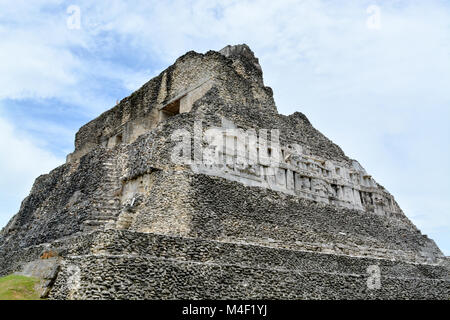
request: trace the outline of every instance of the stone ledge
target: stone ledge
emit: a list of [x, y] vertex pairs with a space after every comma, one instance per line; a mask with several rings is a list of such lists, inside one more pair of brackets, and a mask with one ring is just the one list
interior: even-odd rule
[[380, 289], [368, 289], [367, 284], [367, 276], [347, 274], [315, 272], [299, 272], [291, 270], [267, 269], [217, 264], [197, 263], [159, 258], [120, 256], [91, 256], [72, 257], [65, 260], [61, 272], [50, 295], [51, 299], [232, 299], [402, 299], [449, 299], [450, 284], [448, 280], [382, 277]]
[[328, 272], [337, 272], [346, 273], [344, 267], [356, 274], [366, 274], [366, 268], [370, 265], [379, 265], [385, 269], [384, 271], [394, 275], [399, 274], [407, 274], [425, 278], [440, 278], [448, 276], [448, 271], [444, 266], [433, 264], [423, 264], [370, 257], [358, 257], [340, 254], [316, 252], [303, 250], [297, 250], [278, 248], [251, 243], [240, 243], [165, 235], [127, 231], [108, 230], [95, 235], [91, 252], [95, 254], [118, 255], [131, 253], [135, 254], [202, 262], [229, 263], [229, 261], [240, 261], [242, 265], [261, 266], [270, 268], [279, 267], [292, 270], [306, 269], [310, 271], [315, 270], [320, 270]]

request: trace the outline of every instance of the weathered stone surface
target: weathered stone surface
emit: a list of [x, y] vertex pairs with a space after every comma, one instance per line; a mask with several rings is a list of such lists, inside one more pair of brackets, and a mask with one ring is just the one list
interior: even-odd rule
[[41, 258], [30, 262], [26, 264], [21, 272], [17, 272], [17, 274], [41, 279], [37, 289], [39, 290], [41, 298], [47, 298], [49, 293], [52, 288], [58, 274], [60, 266], [58, 257], [54, 257], [48, 258], [48, 256], [44, 254]]
[[[271, 89], [264, 86], [261, 67], [258, 60], [247, 45], [237, 45], [204, 54], [188, 52], [167, 69], [117, 105], [81, 128], [76, 136], [74, 153], [68, 156], [66, 164], [37, 179], [30, 194], [23, 202], [19, 212], [0, 233], [0, 274], [54, 270], [53, 274], [41, 272], [40, 277], [47, 280], [44, 294], [56, 299], [127, 299], [224, 298], [361, 299], [449, 299], [449, 262], [432, 240], [421, 234], [400, 209], [393, 196], [373, 179], [356, 160], [349, 159], [340, 148], [315, 129], [304, 115], [298, 112], [288, 116], [278, 114]], [[178, 163], [173, 160], [173, 155], [180, 142], [173, 135], [178, 132], [188, 138], [189, 157], [198, 162]], [[377, 289], [368, 289], [367, 268], [371, 266], [380, 267], [382, 286]]]

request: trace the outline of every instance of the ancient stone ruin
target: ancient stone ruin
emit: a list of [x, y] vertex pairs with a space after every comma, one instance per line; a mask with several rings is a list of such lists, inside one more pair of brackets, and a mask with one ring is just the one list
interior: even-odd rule
[[258, 60], [247, 45], [237, 45], [204, 54], [189, 52], [177, 59], [175, 63], [111, 109], [81, 128], [76, 136], [74, 152], [68, 156], [65, 164], [38, 178], [20, 210], [0, 233], [0, 275], [16, 272], [42, 277], [42, 295], [54, 299], [379, 299], [450, 299], [449, 262], [433, 241], [419, 231], [404, 214], [391, 194], [374, 180], [356, 160], [349, 159], [340, 148], [315, 129], [304, 115], [298, 112], [286, 117], [277, 112], [271, 88], [265, 86]]

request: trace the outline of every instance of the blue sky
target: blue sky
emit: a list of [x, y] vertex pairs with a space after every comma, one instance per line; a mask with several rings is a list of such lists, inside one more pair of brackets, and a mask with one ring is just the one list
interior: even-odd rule
[[[306, 114], [314, 126], [343, 148], [347, 155], [358, 160], [375, 179], [393, 194], [406, 214], [422, 231], [436, 241], [445, 254], [450, 255], [450, 125], [450, 5], [448, 1], [429, 0], [349, 1], [312, 0], [296, 1], [116, 1], [0, 0], [0, 219], [1, 227], [19, 210], [21, 200], [27, 195], [35, 178], [64, 162], [65, 155], [72, 151], [74, 135], [79, 127], [114, 105], [116, 100], [125, 97], [168, 66], [179, 56], [190, 50], [201, 52], [220, 49], [228, 44], [247, 43], [259, 58], [264, 71], [265, 84], [273, 88], [278, 109], [283, 115], [299, 111]], [[80, 9], [80, 28], [70, 28], [75, 13], [67, 8], [72, 5]], [[375, 6], [377, 13], [367, 9]]]

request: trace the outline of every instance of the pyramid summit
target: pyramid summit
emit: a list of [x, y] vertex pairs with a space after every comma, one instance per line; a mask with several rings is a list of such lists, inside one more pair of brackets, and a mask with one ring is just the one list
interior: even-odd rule
[[262, 67], [248, 45], [237, 45], [202, 54], [191, 51], [177, 59], [174, 64], [113, 107], [82, 127], [76, 135], [74, 152], [69, 155], [65, 164], [36, 179], [30, 194], [22, 203], [20, 210], [0, 233], [0, 276], [17, 272], [42, 278], [42, 295], [54, 299], [422, 299], [450, 299], [449, 261], [431, 239], [421, 233], [405, 215], [391, 194], [383, 187], [355, 160], [348, 158], [340, 148], [312, 126], [305, 115], [299, 112], [286, 116], [278, 113], [271, 88], [264, 86]]

